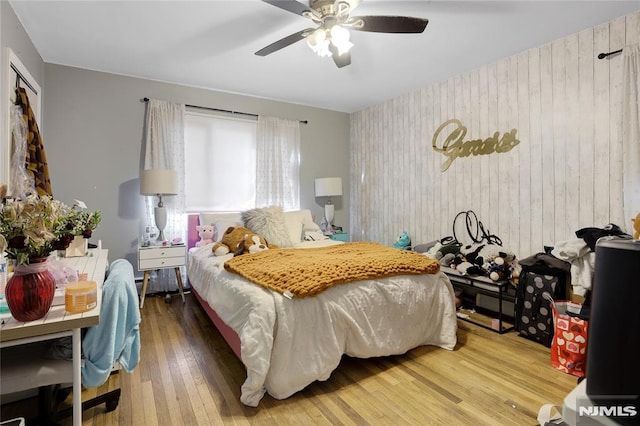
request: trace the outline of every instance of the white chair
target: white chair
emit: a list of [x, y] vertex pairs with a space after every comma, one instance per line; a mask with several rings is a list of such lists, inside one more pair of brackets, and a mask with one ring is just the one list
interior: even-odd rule
[[[118, 259], [110, 265], [102, 290], [101, 320], [99, 324], [83, 331], [83, 364], [82, 369], [83, 383], [85, 387], [98, 386], [105, 382], [115, 366], [121, 365], [129, 373], [138, 365], [140, 349], [139, 328], [140, 318], [137, 291], [134, 278], [132, 265], [124, 259]], [[37, 388], [39, 397], [38, 421], [55, 421], [72, 415], [72, 407], [59, 411], [55, 410], [56, 400], [64, 399], [69, 392], [68, 388], [73, 380], [73, 365], [70, 352], [62, 357], [67, 359], [50, 359], [52, 341], [48, 340], [3, 348], [0, 356], [0, 396]], [[115, 410], [119, 402], [121, 390], [116, 389], [82, 403], [83, 411], [105, 402], [107, 411]], [[61, 341], [62, 347], [71, 347], [69, 337]]]

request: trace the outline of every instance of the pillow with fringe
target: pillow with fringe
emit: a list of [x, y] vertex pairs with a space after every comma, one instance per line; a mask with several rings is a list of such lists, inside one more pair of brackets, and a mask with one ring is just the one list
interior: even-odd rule
[[242, 219], [245, 227], [257, 234], [265, 238], [269, 244], [274, 244], [280, 247], [289, 247], [293, 246], [289, 233], [286, 226], [282, 207], [278, 206], [271, 206], [269, 207], [253, 209], [242, 212]]

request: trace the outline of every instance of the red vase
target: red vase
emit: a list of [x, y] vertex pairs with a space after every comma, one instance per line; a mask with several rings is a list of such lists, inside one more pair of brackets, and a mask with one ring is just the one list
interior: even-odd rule
[[13, 317], [19, 321], [31, 321], [39, 319], [45, 316], [51, 307], [55, 291], [55, 277], [48, 271], [46, 263], [47, 258], [40, 259], [32, 259], [30, 265], [17, 265], [14, 274], [8, 281], [5, 288], [5, 297], [10, 311]]

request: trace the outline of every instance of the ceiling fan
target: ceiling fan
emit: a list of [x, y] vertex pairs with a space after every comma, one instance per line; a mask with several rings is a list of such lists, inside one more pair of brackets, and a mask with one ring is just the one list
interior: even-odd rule
[[266, 56], [306, 38], [308, 46], [317, 54], [324, 57], [331, 56], [337, 66], [341, 68], [351, 63], [350, 49], [353, 45], [349, 40], [350, 36], [349, 29], [368, 32], [389, 33], [422, 33], [428, 23], [428, 19], [402, 16], [350, 16], [351, 12], [359, 5], [360, 0], [309, 0], [309, 6], [294, 0], [261, 0], [267, 3], [287, 11], [310, 19], [319, 26], [315, 28], [307, 28], [283, 38], [254, 53], [260, 56]]

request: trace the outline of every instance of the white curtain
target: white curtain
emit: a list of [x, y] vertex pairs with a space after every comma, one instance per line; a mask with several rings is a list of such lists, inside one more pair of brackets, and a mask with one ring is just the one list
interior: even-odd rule
[[256, 163], [256, 206], [261, 207], [273, 205], [281, 205], [286, 210], [299, 209], [299, 189], [300, 125], [298, 121], [259, 116], [257, 128]]
[[[168, 219], [164, 234], [168, 241], [179, 236], [186, 242], [187, 226], [184, 197], [184, 117], [185, 105], [156, 100], [148, 100], [145, 124], [145, 134], [144, 169], [163, 169], [176, 170], [178, 177], [178, 194], [174, 196], [163, 196], [163, 202], [167, 212]], [[149, 287], [150, 292], [175, 290], [177, 286], [174, 270], [170, 268], [161, 271], [162, 279], [151, 280]], [[153, 215], [153, 211], [158, 201], [156, 197], [146, 197], [146, 223], [153, 226], [155, 222]]]
[[623, 50], [624, 60], [623, 69], [623, 130], [622, 134], [623, 140], [623, 180], [625, 227], [628, 233], [633, 234], [633, 227], [631, 221], [640, 211], [640, 82], [640, 44], [625, 46]]

